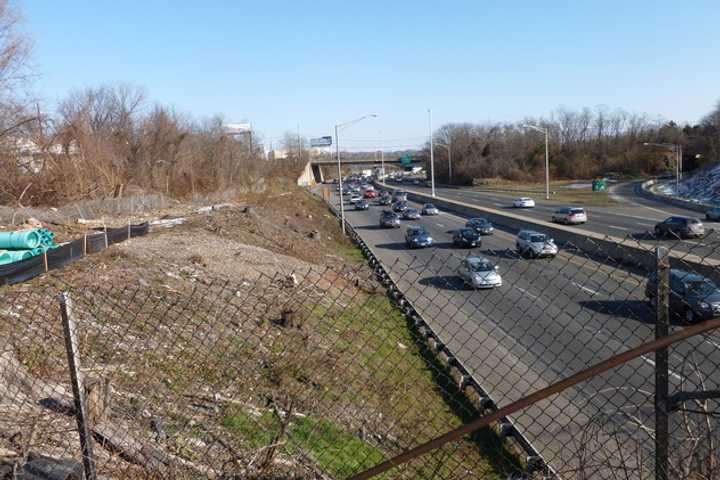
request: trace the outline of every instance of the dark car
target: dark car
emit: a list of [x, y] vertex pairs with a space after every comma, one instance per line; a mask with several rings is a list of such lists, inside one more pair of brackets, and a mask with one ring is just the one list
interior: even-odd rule
[[428, 247], [432, 246], [433, 242], [432, 238], [424, 228], [420, 226], [410, 226], [406, 231], [405, 237], [407, 246], [411, 248], [421, 248]]
[[405, 211], [408, 207], [407, 203], [404, 201], [396, 201], [396, 202], [392, 204], [392, 209], [394, 212], [401, 213]]
[[400, 228], [400, 217], [395, 213], [387, 210], [382, 212], [380, 216], [379, 223], [380, 227], [389, 228]]
[[677, 216], [673, 216], [655, 225], [654, 232], [657, 237], [672, 236], [680, 238], [699, 237], [703, 236], [706, 232], [702, 223], [699, 219], [695, 218]]
[[[670, 311], [674, 314], [682, 316], [688, 324], [712, 318], [720, 317], [720, 290], [715, 283], [703, 276], [677, 269], [671, 269], [669, 274], [670, 280]], [[657, 276], [654, 272], [647, 279], [645, 295], [653, 306], [657, 303]]]
[[379, 205], [387, 206], [392, 204], [392, 200], [390, 196], [391, 195], [381, 195], [377, 200]]
[[420, 219], [420, 213], [417, 209], [413, 208], [408, 208], [403, 211], [402, 215], [402, 219], [407, 220], [416, 220]]
[[714, 207], [707, 211], [705, 215], [706, 220], [711, 221], [720, 221], [720, 207]]
[[367, 199], [363, 199], [356, 202], [355, 203], [355, 209], [358, 210], [368, 210], [370, 207], [370, 203]]
[[482, 240], [481, 235], [475, 229], [466, 227], [455, 231], [453, 234], [453, 244], [457, 246], [464, 247], [476, 247], [481, 246]]
[[464, 225], [468, 228], [474, 229], [476, 232], [482, 235], [489, 235], [493, 234], [494, 230], [493, 226], [487, 219], [483, 218], [472, 218]]

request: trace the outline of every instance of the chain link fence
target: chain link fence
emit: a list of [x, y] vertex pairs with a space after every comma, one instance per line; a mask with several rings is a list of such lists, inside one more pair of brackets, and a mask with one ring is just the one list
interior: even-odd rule
[[[491, 289], [472, 288], [462, 278], [469, 252], [438, 244], [432, 249], [381, 261], [365, 244], [359, 231], [348, 223], [349, 234], [362, 246], [371, 267], [249, 269], [236, 279], [207, 274], [200, 264], [177, 265], [158, 259], [141, 270], [106, 270], [94, 277], [52, 274], [39, 281], [4, 289], [0, 297], [0, 478], [327, 478], [348, 479], [399, 454], [623, 352], [655, 340], [661, 312], [669, 310], [667, 334], [720, 312], [720, 297], [714, 298], [716, 243], [706, 239], [696, 248], [667, 241], [673, 269], [665, 268], [662, 254], [652, 269], [646, 260], [633, 262], [565, 245], [555, 259], [526, 258], [509, 249], [482, 248], [472, 253], [486, 259], [490, 269], [502, 276], [502, 285]], [[377, 478], [431, 478], [718, 479], [718, 408], [720, 335], [710, 331], [669, 346], [665, 371], [662, 354], [647, 354], [573, 386], [384, 473]], [[667, 438], [657, 437], [657, 398], [669, 413]], [[668, 444], [666, 470], [656, 475], [657, 442]], [[668, 395], [657, 392], [656, 374], [667, 374]]]

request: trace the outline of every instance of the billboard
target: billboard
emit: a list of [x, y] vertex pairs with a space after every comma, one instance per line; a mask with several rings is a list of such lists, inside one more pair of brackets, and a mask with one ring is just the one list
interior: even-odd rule
[[242, 134], [247, 133], [251, 131], [251, 127], [250, 123], [230, 123], [224, 125], [224, 129], [226, 133], [231, 135]]
[[330, 136], [322, 136], [324, 137], [314, 138], [310, 139], [310, 146], [313, 147], [331, 146], [332, 144], [332, 137]]

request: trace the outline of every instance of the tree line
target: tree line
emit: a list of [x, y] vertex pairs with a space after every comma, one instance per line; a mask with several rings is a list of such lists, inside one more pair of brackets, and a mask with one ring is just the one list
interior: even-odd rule
[[[521, 181], [531, 181], [543, 177], [545, 165], [545, 139], [543, 133], [528, 126], [533, 124], [548, 133], [550, 171], [552, 178], [591, 178], [612, 173], [631, 176], [657, 174], [674, 168], [674, 154], [670, 149], [643, 145], [649, 143], [682, 145], [684, 170], [689, 170], [720, 160], [720, 102], [696, 125], [682, 125], [620, 110], [611, 110], [601, 107], [576, 111], [560, 108], [548, 118], [530, 118], [514, 123], [452, 123], [444, 125], [433, 133], [435, 169], [436, 178], [441, 181], [467, 185], [478, 179], [498, 178]], [[429, 149], [427, 145], [422, 155], [429, 158]]]

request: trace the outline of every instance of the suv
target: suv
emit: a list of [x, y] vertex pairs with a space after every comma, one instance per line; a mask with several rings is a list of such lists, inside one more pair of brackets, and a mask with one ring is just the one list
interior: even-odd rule
[[478, 233], [482, 235], [492, 235], [494, 230], [493, 226], [487, 219], [483, 218], [472, 218], [467, 221], [465, 226], [474, 230]]
[[405, 238], [407, 246], [411, 248], [421, 248], [428, 247], [432, 246], [433, 242], [432, 238], [424, 228], [420, 226], [410, 226], [406, 231]]
[[[687, 323], [691, 323], [716, 317], [720, 317], [720, 290], [715, 283], [703, 276], [672, 268], [669, 275], [670, 279], [670, 311], [677, 315], [681, 315]], [[645, 294], [652, 306], [656, 305], [657, 283], [657, 273], [651, 273], [647, 280]]]
[[534, 258], [545, 257], [554, 257], [558, 252], [558, 248], [553, 239], [549, 238], [544, 234], [529, 230], [523, 230], [518, 233], [516, 241], [516, 250], [519, 255], [527, 255]]
[[667, 235], [671, 235], [679, 238], [700, 237], [706, 233], [703, 224], [699, 219], [686, 217], [673, 216], [655, 225], [654, 232], [656, 237], [662, 237]]
[[394, 192], [392, 197], [395, 202], [401, 201], [406, 202], [407, 200], [407, 192], [401, 191], [399, 190]]
[[379, 226], [386, 228], [400, 228], [400, 219], [397, 214], [386, 210], [381, 213], [379, 221]]
[[559, 209], [552, 214], [552, 221], [556, 223], [573, 224], [581, 224], [587, 222], [587, 214], [583, 208], [571, 207], [567, 207]]

